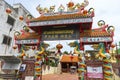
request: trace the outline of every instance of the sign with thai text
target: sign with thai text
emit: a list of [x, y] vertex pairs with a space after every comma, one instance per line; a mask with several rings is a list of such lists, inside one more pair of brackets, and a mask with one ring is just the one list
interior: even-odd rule
[[39, 40], [37, 39], [30, 39], [28, 40], [16, 40], [16, 44], [35, 44], [39, 43]]
[[30, 21], [29, 26], [33, 27], [36, 26], [42, 26], [53, 25], [64, 24], [68, 24], [73, 23], [71, 24], [76, 23], [86, 23], [84, 22], [88, 23], [93, 21], [92, 18], [76, 18], [74, 19], [67, 19], [55, 20], [43, 21], [31, 22]]
[[112, 37], [83, 37], [79, 39], [81, 40], [79, 41], [84, 42], [111, 42], [112, 41]]
[[87, 66], [87, 77], [90, 78], [99, 78], [103, 79], [103, 73], [102, 66], [96, 67]]

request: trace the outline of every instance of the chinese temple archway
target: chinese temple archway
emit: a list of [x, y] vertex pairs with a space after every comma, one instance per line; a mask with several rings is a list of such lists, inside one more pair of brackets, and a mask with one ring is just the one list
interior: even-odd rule
[[[62, 5], [59, 6], [58, 12], [54, 12], [54, 8], [56, 7], [52, 6], [51, 5], [50, 10], [41, 10], [43, 9], [39, 6], [38, 5], [37, 9], [41, 15], [40, 17], [31, 19], [29, 21], [29, 25], [27, 26], [35, 32], [27, 32], [25, 31], [24, 33], [17, 35], [15, 35], [15, 41], [18, 46], [19, 50], [20, 49], [22, 45], [34, 46], [38, 48], [39, 46], [40, 48], [40, 44], [42, 41], [57, 40], [79, 40], [80, 50], [84, 50], [84, 45], [95, 44], [103, 43], [100, 45], [104, 45], [104, 51], [107, 52], [110, 48], [111, 44], [113, 41], [114, 32], [114, 27], [112, 26], [107, 25], [103, 20], [100, 20], [98, 23], [99, 28], [93, 29], [92, 28], [93, 19], [94, 15], [94, 10], [95, 9], [91, 8], [88, 10], [87, 10], [84, 8], [88, 5], [88, 1], [86, 0], [84, 0], [84, 4], [80, 5], [79, 4], [75, 4], [72, 2], [68, 3], [67, 10], [67, 11], [64, 10], [64, 6]], [[102, 69], [103, 63], [104, 62], [98, 61], [100, 64], [93, 66], [94, 65], [91, 60], [91, 64], [89, 64], [86, 60], [86, 65], [85, 64], [82, 64], [82, 60], [79, 59], [80, 65], [80, 67], [85, 67], [87, 65], [88, 66], [87, 69], [92, 69], [94, 68], [96, 70], [99, 68], [101, 69]], [[97, 80], [109, 80], [102, 76], [98, 76], [99, 79]], [[90, 77], [84, 79], [88, 80], [91, 78], [95, 79], [96, 78], [91, 76], [93, 75], [87, 75]], [[79, 72], [81, 75], [83, 71], [84, 72], [83, 68], [80, 68]], [[105, 75], [110, 74], [104, 71]], [[36, 74], [38, 78], [40, 75], [40, 74]], [[81, 77], [78, 79], [82, 79]], [[95, 62], [96, 65], [97, 63], [97, 62]], [[39, 59], [41, 59], [40, 56]], [[99, 67], [98, 66], [99, 65], [101, 66]], [[37, 69], [38, 70], [42, 68]], [[102, 55], [101, 53], [100, 55]], [[92, 65], [92, 67], [90, 66]], [[81, 76], [80, 74], [79, 76]]]

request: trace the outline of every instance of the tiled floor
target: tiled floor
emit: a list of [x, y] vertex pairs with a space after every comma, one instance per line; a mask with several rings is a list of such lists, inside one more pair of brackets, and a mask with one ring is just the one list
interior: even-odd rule
[[44, 75], [42, 76], [42, 80], [78, 80], [78, 78], [77, 74], [64, 73], [60, 74], [50, 74]]

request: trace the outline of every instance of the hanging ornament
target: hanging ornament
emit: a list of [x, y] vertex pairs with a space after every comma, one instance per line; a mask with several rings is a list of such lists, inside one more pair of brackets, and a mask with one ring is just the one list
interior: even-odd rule
[[32, 50], [35, 50], [36, 47], [34, 46], [32, 46]]
[[23, 30], [27, 32], [29, 32], [29, 30], [28, 26], [23, 26]]
[[22, 15], [21, 17], [20, 15], [19, 20], [23, 21], [23, 19], [24, 19]]
[[17, 49], [17, 45], [14, 45], [13, 48], [14, 50]]
[[7, 8], [6, 11], [7, 14], [10, 14], [12, 12], [10, 8]]
[[111, 44], [111, 47], [114, 48], [115, 46], [115, 44]]
[[62, 44], [57, 44], [56, 48], [58, 49], [62, 49], [63, 48]]
[[58, 49], [58, 53], [60, 53], [60, 49], [64, 48], [63, 47], [62, 44], [57, 44], [56, 47]]
[[103, 27], [101, 26], [105, 25], [105, 21], [101, 20], [99, 21], [98, 22], [98, 26]]
[[69, 7], [73, 7], [74, 5], [75, 4], [71, 1], [67, 4], [68, 6]]

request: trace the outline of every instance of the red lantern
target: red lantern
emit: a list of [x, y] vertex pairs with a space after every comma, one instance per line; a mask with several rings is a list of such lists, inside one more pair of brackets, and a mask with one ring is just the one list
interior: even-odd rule
[[115, 44], [111, 44], [111, 47], [114, 48], [115, 46]]
[[67, 5], [69, 6], [67, 7], [71, 7], [75, 5], [74, 4], [71, 0]]
[[12, 12], [10, 8], [7, 8], [6, 11], [7, 14], [10, 14]]
[[17, 49], [17, 45], [15, 45], [14, 44], [13, 49]]
[[59, 50], [63, 48], [64, 47], [60, 44], [57, 44], [56, 48]]
[[32, 46], [32, 50], [35, 50], [35, 46]]
[[58, 53], [60, 53], [60, 49], [64, 48], [63, 47], [61, 44], [57, 44], [56, 47], [58, 49]]
[[23, 16], [20, 16], [19, 19], [20, 20], [22, 21], [24, 19]]

